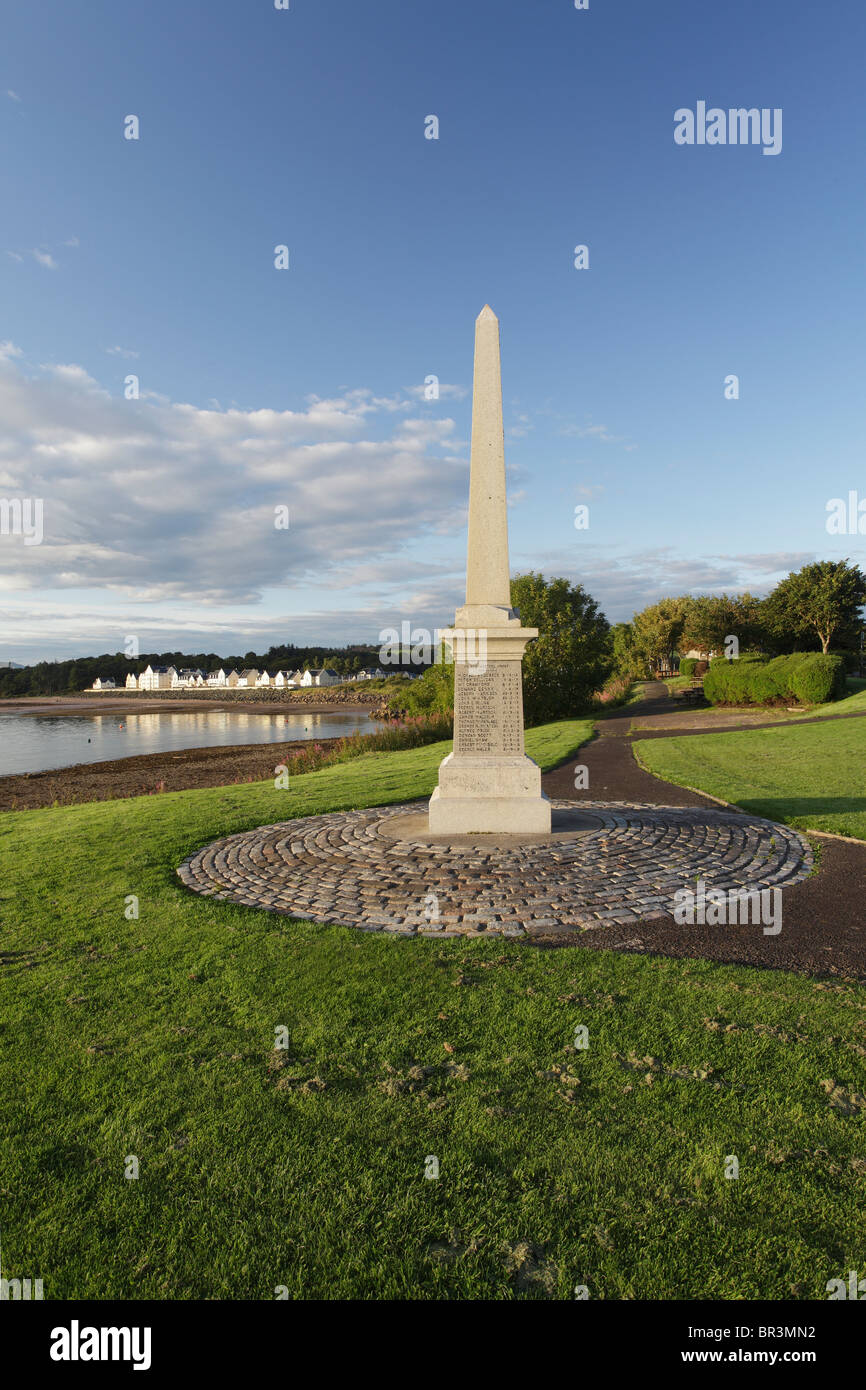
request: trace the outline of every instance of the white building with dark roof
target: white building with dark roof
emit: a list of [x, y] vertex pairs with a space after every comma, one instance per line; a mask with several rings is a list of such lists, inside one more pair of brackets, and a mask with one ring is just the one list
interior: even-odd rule
[[175, 667], [153, 666], [149, 664], [139, 678], [138, 688], [142, 690], [171, 689], [173, 677], [177, 674]]
[[342, 679], [337, 673], [329, 668], [322, 668], [313, 670], [308, 669], [304, 671], [301, 682], [304, 687], [316, 686], [321, 687], [340, 684]]

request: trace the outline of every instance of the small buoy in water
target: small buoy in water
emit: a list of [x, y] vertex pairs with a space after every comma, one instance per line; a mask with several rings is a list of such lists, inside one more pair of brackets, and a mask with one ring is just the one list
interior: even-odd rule
[[91, 738], [88, 738], [87, 741], [89, 743], [91, 743]]

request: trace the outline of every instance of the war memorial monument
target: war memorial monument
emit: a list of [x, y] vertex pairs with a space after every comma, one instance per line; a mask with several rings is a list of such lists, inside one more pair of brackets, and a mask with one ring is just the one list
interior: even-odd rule
[[197, 893], [310, 921], [406, 935], [555, 936], [615, 924], [626, 928], [673, 915], [676, 896], [700, 883], [708, 900], [719, 894], [747, 902], [808, 877], [814, 863], [806, 837], [783, 825], [723, 807], [650, 805], [580, 799], [551, 801], [543, 794], [540, 768], [525, 755], [521, 670], [523, 653], [538, 631], [524, 626], [511, 606], [499, 330], [496, 314], [486, 305], [476, 320], [467, 556], [466, 601], [443, 636], [455, 666], [454, 746], [440, 764], [438, 784], [428, 802], [373, 807], [295, 819], [229, 836], [192, 853], [177, 870], [182, 881]]

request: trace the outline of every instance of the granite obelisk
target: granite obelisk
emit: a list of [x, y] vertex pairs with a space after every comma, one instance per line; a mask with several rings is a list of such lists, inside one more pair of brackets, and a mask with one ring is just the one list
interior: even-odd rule
[[535, 834], [551, 832], [550, 802], [541, 792], [540, 769], [524, 752], [521, 663], [527, 642], [538, 635], [537, 629], [524, 628], [510, 603], [506, 489], [500, 363], [499, 321], [487, 305], [476, 320], [467, 565], [466, 603], [456, 611], [454, 627], [441, 635], [453, 654], [455, 669], [455, 714], [454, 751], [440, 763], [439, 782], [429, 802], [429, 831], [436, 834]]

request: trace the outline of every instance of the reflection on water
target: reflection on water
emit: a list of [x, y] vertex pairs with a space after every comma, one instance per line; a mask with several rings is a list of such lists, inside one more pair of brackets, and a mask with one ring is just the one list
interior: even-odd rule
[[46, 715], [29, 716], [0, 712], [0, 774], [29, 772], [111, 760], [130, 756], [200, 747], [339, 737], [355, 731], [371, 732], [375, 726], [364, 712], [314, 713], [257, 713], [225, 711], [163, 712], [118, 714]]

